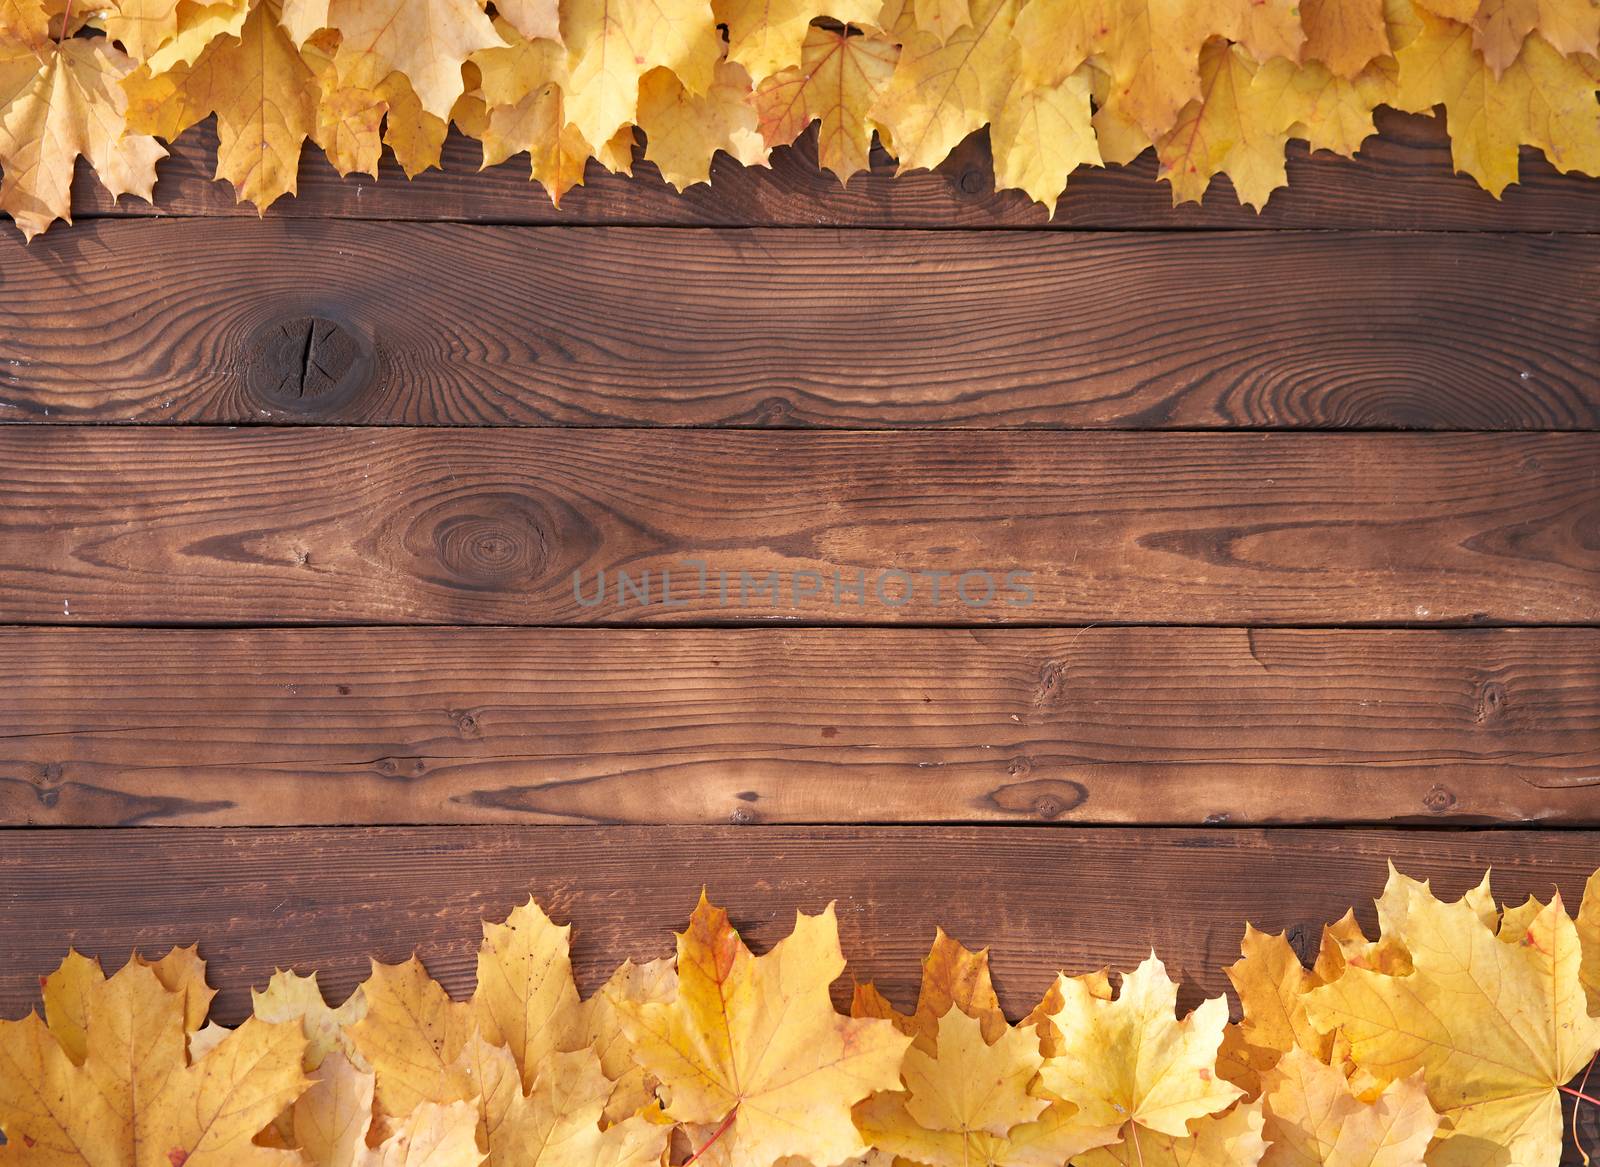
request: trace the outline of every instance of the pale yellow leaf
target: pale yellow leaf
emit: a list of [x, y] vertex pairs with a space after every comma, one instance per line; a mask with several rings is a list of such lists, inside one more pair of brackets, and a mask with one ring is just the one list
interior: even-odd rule
[[712, 0], [715, 19], [728, 28], [727, 59], [741, 65], [756, 84], [786, 69], [802, 63], [802, 46], [807, 39], [814, 19], [825, 17], [844, 25], [868, 25], [875, 19], [881, 6], [880, 0]]
[[836, 1163], [866, 1150], [850, 1116], [850, 1107], [873, 1091], [899, 1088], [899, 1066], [909, 1041], [883, 1020], [842, 1018], [833, 1008], [828, 987], [845, 969], [832, 906], [819, 916], [798, 915], [794, 932], [763, 957], [751, 955], [721, 912], [702, 900], [678, 942], [678, 991], [673, 1001], [619, 1004], [623, 1023], [643, 1065], [664, 1084], [673, 1118], [690, 1123], [732, 1122], [721, 1141], [736, 1159], [766, 1165], [785, 1155], [801, 1155], [816, 1163]]
[[1430, 1101], [1447, 1121], [1429, 1158], [1430, 1167], [1476, 1167], [1503, 1154], [1505, 1164], [1553, 1162], [1559, 1155], [1562, 1123], [1558, 1087], [1573, 1078], [1600, 1046], [1600, 1019], [1589, 1017], [1580, 978], [1581, 955], [1577, 930], [1558, 897], [1527, 925], [1520, 942], [1505, 943], [1470, 900], [1441, 904], [1424, 885], [1407, 884], [1404, 910], [1391, 913], [1398, 939], [1410, 954], [1412, 971], [1399, 977], [1351, 966], [1335, 981], [1306, 995], [1309, 1015], [1321, 1029], [1339, 1027], [1349, 1040], [1352, 1060], [1385, 1082], [1424, 1072]]
[[1012, 86], [1017, 60], [1017, 42], [1012, 36], [1017, 0], [979, 0], [973, 10], [973, 21], [946, 39], [920, 30], [906, 40], [892, 76], [880, 93], [869, 114], [891, 136], [901, 171], [935, 166], [965, 137], [998, 117]]
[[900, 47], [877, 33], [856, 34], [814, 26], [807, 31], [799, 65], [773, 75], [760, 84], [754, 97], [760, 130], [769, 147], [790, 143], [814, 121], [819, 122], [817, 146], [819, 164], [843, 182], [855, 173], [868, 168], [872, 134], [867, 114], [892, 74]]
[[1177, 1137], [1146, 1130], [1130, 1123], [1124, 1140], [1114, 1145], [1090, 1151], [1072, 1160], [1072, 1167], [1255, 1167], [1262, 1162], [1268, 1146], [1262, 1137], [1263, 1123], [1262, 1103], [1241, 1104], [1222, 1116], [1209, 1116], [1193, 1121], [1189, 1135]]
[[0, 210], [10, 214], [27, 239], [61, 218], [70, 222], [70, 190], [76, 158], [86, 158], [109, 193], [116, 197], [129, 193], [150, 200], [156, 176], [155, 163], [168, 153], [154, 138], [127, 125], [127, 100], [120, 84], [133, 68], [133, 62], [105, 39], [73, 38], [59, 44], [52, 42], [0, 62], [0, 170]]
[[658, 68], [645, 75], [640, 84], [637, 123], [646, 136], [645, 158], [655, 163], [666, 180], [680, 190], [694, 184], [709, 181], [712, 157], [719, 149], [746, 166], [766, 166], [769, 149], [759, 129], [749, 76], [741, 65], [726, 60], [718, 64], [713, 85], [702, 95], [691, 94], [671, 71]]
[[1081, 166], [1098, 166], [1103, 162], [1093, 127], [1089, 78], [1076, 73], [1055, 86], [1033, 85], [1018, 76], [1012, 93], [989, 128], [997, 187], [1019, 189], [1054, 212], [1057, 201], [1071, 173]]
[[1060, 1053], [1044, 1062], [1043, 1085], [1056, 1096], [1079, 1106], [1083, 1121], [1098, 1127], [1132, 1123], [1151, 1131], [1181, 1138], [1189, 1133], [1186, 1123], [1223, 1110], [1243, 1093], [1216, 1073], [1216, 1059], [1229, 1013], [1225, 997], [1210, 998], [1180, 1022], [1176, 1017], [1177, 986], [1167, 976], [1164, 966], [1153, 954], [1133, 972], [1124, 976], [1116, 1000], [1101, 1000], [1091, 985], [1075, 978], [1057, 978], [1062, 1007], [1049, 1017], [1060, 1034]]
[[1261, 1167], [1424, 1167], [1424, 1154], [1439, 1125], [1439, 1116], [1429, 1104], [1421, 1073], [1393, 1081], [1373, 1103], [1358, 1100], [1344, 1074], [1316, 1059], [1300, 1047], [1285, 1055], [1268, 1077], [1264, 1133], [1270, 1145]]

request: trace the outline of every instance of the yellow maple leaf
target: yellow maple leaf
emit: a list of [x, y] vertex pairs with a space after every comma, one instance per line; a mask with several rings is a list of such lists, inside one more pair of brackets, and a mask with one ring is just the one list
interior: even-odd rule
[[618, 1167], [643, 1167], [661, 1163], [671, 1131], [670, 1124], [639, 1115], [626, 1118], [602, 1129], [601, 1122], [614, 1085], [603, 1073], [598, 1055], [590, 1047], [568, 1052], [547, 1055], [529, 1093], [517, 1092], [492, 1122], [487, 1144], [494, 1167], [596, 1167], [597, 1163]]
[[482, 166], [491, 166], [525, 150], [530, 156], [530, 178], [541, 183], [556, 206], [571, 187], [583, 183], [587, 161], [595, 151], [567, 117], [567, 56], [562, 46], [548, 39], [529, 40], [507, 35], [508, 45], [476, 54], [472, 60], [479, 67], [487, 118], [481, 137], [483, 148]]
[[51, 38], [51, 15], [41, 0], [0, 0], [0, 59], [23, 53], [36, 52], [45, 48]]
[[1517, 179], [1521, 144], [1537, 146], [1558, 170], [1600, 175], [1600, 120], [1595, 117], [1595, 77], [1580, 59], [1564, 56], [1537, 34], [1528, 36], [1514, 62], [1497, 77], [1474, 46], [1471, 27], [1423, 11], [1419, 35], [1398, 52], [1399, 76], [1396, 106], [1421, 113], [1441, 104], [1445, 107], [1453, 162], [1496, 196]]
[[64, 1167], [149, 1167], [157, 1158], [189, 1167], [289, 1167], [300, 1162], [298, 1154], [254, 1145], [252, 1138], [307, 1087], [301, 1069], [305, 1040], [297, 1025], [275, 1025], [253, 1018], [192, 1061], [186, 1040], [186, 992], [168, 989], [151, 965], [132, 959], [120, 972], [87, 990], [82, 1065], [77, 1064], [36, 1013], [16, 1022], [0, 1021], [0, 1127], [28, 1149], [29, 1161]]
[[365, 1016], [344, 1031], [376, 1076], [375, 1102], [381, 1115], [402, 1119], [426, 1101], [442, 1104], [471, 1099], [479, 1094], [463, 1055], [474, 1032], [472, 1006], [452, 1001], [415, 956], [403, 964], [388, 965], [373, 961], [371, 974], [360, 988], [367, 1005]]
[[303, 976], [290, 971], [279, 970], [274, 973], [265, 990], [252, 990], [253, 1015], [269, 1022], [297, 1022], [301, 1024], [308, 1042], [304, 1067], [309, 1071], [317, 1069], [326, 1057], [337, 1051], [349, 1058], [356, 1058], [354, 1049], [343, 1029], [364, 1017], [367, 1007], [365, 997], [359, 988], [338, 1007], [329, 1007], [323, 996], [315, 973]]
[[607, 142], [637, 117], [641, 77], [657, 66], [671, 71], [689, 94], [704, 94], [712, 84], [723, 47], [709, 0], [569, 0], [562, 9], [562, 33], [568, 52], [567, 72], [569, 79], [567, 117], [589, 143]]
[[899, 1087], [899, 1067], [909, 1041], [884, 1020], [843, 1018], [833, 1008], [828, 987], [845, 968], [832, 906], [816, 917], [798, 913], [794, 932], [762, 957], [753, 956], [721, 911], [702, 898], [685, 931], [678, 936], [678, 990], [671, 1002], [618, 1003], [621, 1019], [643, 1065], [661, 1081], [670, 1099], [669, 1115], [681, 1122], [729, 1124], [721, 1142], [748, 1167], [767, 1167], [785, 1155], [800, 1155], [816, 1163], [836, 1163], [866, 1150], [850, 1116], [850, 1108], [873, 1091]]
[[107, 35], [116, 40], [136, 63], [152, 65], [152, 71], [159, 72], [174, 65], [191, 63], [211, 40], [220, 35], [237, 35], [247, 16], [251, 0], [211, 0], [202, 4], [191, 0], [114, 0], [99, 19]]
[[774, 74], [801, 63], [803, 43], [808, 39], [813, 21], [824, 16], [843, 25], [866, 26], [876, 18], [881, 7], [881, 0], [712, 0], [715, 19], [728, 29], [727, 59], [742, 66], [757, 85]]
[[570, 962], [570, 926], [556, 926], [531, 897], [502, 923], [485, 923], [477, 964], [477, 981], [471, 1005], [483, 1040], [508, 1048], [518, 1065], [524, 1090], [533, 1083], [546, 1057], [582, 1043], [580, 1001]]
[[1299, 109], [1285, 110], [1282, 103], [1294, 92], [1285, 88], [1272, 95], [1253, 85], [1259, 66], [1239, 47], [1217, 38], [1206, 42], [1200, 57], [1201, 97], [1184, 106], [1170, 132], [1156, 142], [1161, 176], [1170, 182], [1175, 203], [1201, 200], [1213, 176], [1226, 171], [1241, 202], [1260, 210], [1273, 191], [1287, 184], [1285, 157], [1289, 126], [1299, 119]]
[[1010, 93], [1017, 64], [1017, 41], [1011, 34], [1016, 21], [1016, 0], [978, 0], [972, 11], [972, 21], [946, 38], [919, 29], [906, 37], [893, 73], [868, 114], [890, 137], [902, 171], [935, 166], [965, 137], [996, 118]]
[[1241, 946], [1242, 958], [1225, 970], [1239, 998], [1243, 1014], [1240, 1033], [1247, 1045], [1271, 1053], [1274, 1063], [1278, 1056], [1300, 1047], [1322, 1062], [1330, 1058], [1333, 1044], [1332, 1037], [1318, 1030], [1311, 1022], [1305, 1008], [1304, 994], [1342, 972], [1345, 963], [1332, 928], [1324, 931], [1321, 953], [1315, 970], [1306, 970], [1284, 934], [1267, 935], [1247, 923]]
[[446, 1105], [427, 1103], [420, 1105], [377, 1147], [364, 1148], [364, 1152], [355, 1162], [355, 1167], [479, 1167], [486, 1157], [477, 1144], [478, 1108], [472, 1102], [460, 1101]]
[[1261, 1167], [1424, 1167], [1424, 1154], [1441, 1120], [1429, 1103], [1420, 1072], [1391, 1082], [1373, 1102], [1358, 1100], [1344, 1074], [1297, 1047], [1286, 1054], [1267, 1078], [1264, 1134], [1270, 1144]]
[[1372, 113], [1378, 105], [1391, 102], [1396, 90], [1397, 72], [1393, 59], [1384, 56], [1353, 77], [1341, 76], [1317, 61], [1298, 66], [1279, 57], [1264, 64], [1256, 72], [1251, 88], [1258, 106], [1268, 112], [1268, 125], [1285, 129], [1290, 136], [1304, 139], [1312, 149], [1324, 149], [1352, 157], [1364, 141], [1377, 132]]
[[1268, 1147], [1262, 1136], [1264, 1122], [1262, 1103], [1240, 1104], [1221, 1116], [1209, 1116], [1193, 1121], [1189, 1135], [1175, 1136], [1129, 1126], [1126, 1140], [1111, 1146], [1092, 1150], [1074, 1159], [1071, 1167], [1258, 1167]]
[[645, 1110], [654, 1103], [656, 1082], [639, 1063], [624, 1030], [618, 1002], [668, 1002], [676, 992], [676, 975], [669, 960], [659, 959], [636, 965], [631, 961], [624, 961], [598, 993], [581, 1004], [581, 1012], [584, 1041], [599, 1057], [602, 1071], [613, 1084], [602, 1118], [603, 1125], [609, 1125]]
[[347, 62], [340, 70], [359, 70], [377, 79], [397, 71], [405, 76], [423, 111], [445, 120], [465, 88], [461, 72], [465, 61], [475, 52], [502, 43], [478, 0], [284, 0], [282, 20], [288, 36], [297, 47], [321, 29], [331, 29], [340, 35], [340, 54]]
[[9, 213], [28, 240], [58, 219], [70, 221], [70, 193], [74, 165], [79, 156], [86, 158], [109, 193], [116, 197], [130, 193], [150, 201], [156, 176], [155, 165], [167, 152], [152, 136], [127, 126], [127, 100], [120, 85], [135, 64], [106, 39], [71, 38], [61, 42], [49, 40], [31, 47], [14, 43], [0, 61], [0, 210]]
[[1090, 1127], [1076, 1119], [1076, 1107], [1032, 1092], [1043, 1060], [1037, 1032], [1030, 1026], [1004, 1027], [994, 1042], [985, 1039], [982, 1022], [953, 1005], [936, 1023], [932, 1053], [913, 1045], [901, 1070], [906, 1091], [875, 1095], [855, 1108], [856, 1125], [875, 1147], [916, 1162], [942, 1167], [1055, 1167], [1076, 1153], [1114, 1140], [1118, 1127]]
[[[367, 1136], [373, 1122], [374, 1074], [359, 1068], [341, 1052], [327, 1053], [320, 1063], [306, 1092], [294, 1102], [289, 1115], [288, 1132], [295, 1147], [316, 1167], [354, 1167], [362, 1161], [367, 1151]], [[475, 1132], [477, 1116], [475, 1107], [473, 1113]]]
[[1084, 1122], [1101, 1127], [1127, 1124], [1179, 1138], [1189, 1135], [1188, 1122], [1225, 1109], [1242, 1095], [1242, 1091], [1216, 1074], [1216, 1059], [1229, 1013], [1225, 997], [1209, 999], [1181, 1021], [1176, 1018], [1177, 985], [1168, 978], [1164, 966], [1153, 954], [1132, 972], [1123, 977], [1117, 998], [1106, 1001], [1095, 992], [1093, 983], [1063, 976], [1055, 982], [1062, 1006], [1048, 1017], [1059, 1033], [1059, 1054], [1047, 1059], [1042, 1070], [1043, 1085], [1053, 1094], [1078, 1106]]
[[495, 7], [497, 14], [510, 24], [522, 38], [531, 40], [541, 38], [560, 42], [562, 36], [559, 21], [559, 6], [557, 0], [496, 0]]
[[746, 166], [766, 166], [769, 149], [760, 131], [748, 72], [739, 64], [725, 60], [717, 65], [714, 81], [703, 95], [689, 93], [674, 73], [660, 67], [645, 75], [640, 84], [637, 123], [646, 136], [645, 158], [657, 165], [666, 181], [680, 190], [697, 183], [709, 182], [712, 157], [720, 150]]
[[1587, 881], [1576, 921], [1582, 952], [1580, 970], [1580, 978], [1589, 997], [1591, 1013], [1600, 1014], [1600, 871], [1596, 871]]
[[1304, 36], [1296, 0], [1070, 0], [1028, 0], [1016, 20], [1023, 73], [1034, 84], [1057, 84], [1092, 58], [1107, 76], [1101, 108], [1108, 121], [1140, 128], [1147, 141], [1155, 141], [1171, 130], [1184, 106], [1201, 99], [1201, 49], [1210, 37], [1237, 42], [1248, 57], [1259, 62], [1277, 55], [1298, 60]]
[[1072, 75], [1056, 85], [1035, 85], [1017, 74], [1012, 91], [989, 127], [997, 186], [1019, 189], [1054, 213], [1057, 201], [1071, 173], [1082, 165], [1098, 166], [1103, 161], [1092, 123], [1090, 79], [1081, 73]]
[[1312, 1022], [1326, 1031], [1338, 1026], [1349, 1040], [1352, 1061], [1385, 1082], [1424, 1072], [1430, 1102], [1445, 1118], [1429, 1167], [1552, 1162], [1559, 1156], [1562, 1122], [1558, 1088], [1577, 1074], [1600, 1047], [1600, 1020], [1589, 1016], [1579, 975], [1581, 956], [1578, 932], [1558, 896], [1527, 923], [1519, 937], [1497, 935], [1499, 925], [1484, 918], [1481, 899], [1440, 903], [1425, 884], [1391, 878], [1384, 933], [1402, 943], [1410, 957], [1411, 971], [1397, 976], [1350, 965], [1335, 982], [1307, 993], [1306, 1002]]
[[774, 74], [760, 83], [754, 97], [760, 131], [769, 147], [792, 142], [814, 121], [819, 123], [817, 146], [819, 164], [844, 183], [852, 175], [868, 168], [872, 135], [867, 114], [892, 74], [900, 46], [875, 31], [861, 34], [822, 27], [808, 28], [799, 65]]
[[212, 41], [193, 63], [153, 74], [147, 64], [126, 79], [130, 128], [170, 140], [214, 112], [217, 116], [218, 148], [216, 177], [231, 182], [240, 200], [250, 200], [262, 211], [282, 195], [295, 193], [301, 148], [315, 125], [317, 89], [314, 76], [278, 22], [276, 0], [264, 0], [250, 14], [238, 37], [224, 36]]
[[1373, 61], [1391, 52], [1383, 0], [1301, 0], [1301, 17], [1306, 37], [1301, 56], [1307, 62], [1320, 62], [1336, 77], [1354, 78]]

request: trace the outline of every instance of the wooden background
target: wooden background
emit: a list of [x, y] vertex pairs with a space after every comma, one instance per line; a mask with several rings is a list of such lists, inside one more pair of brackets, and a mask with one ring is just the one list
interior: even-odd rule
[[[842, 189], [814, 169], [804, 142], [761, 172], [719, 163], [716, 184], [676, 197], [654, 177], [598, 178], [554, 212], [514, 164], [475, 176], [471, 144], [452, 141], [447, 173], [342, 182], [317, 162], [263, 222], [208, 180], [210, 142], [198, 134], [162, 165], [159, 206], [112, 205], [83, 182], [78, 226], [0, 245], [0, 883], [0, 1016], [20, 1015], [69, 943], [108, 959], [198, 939], [213, 962], [219, 1020], [235, 1023], [276, 963], [318, 970], [333, 995], [415, 947], [451, 990], [468, 990], [479, 926], [533, 892], [577, 927], [575, 959], [586, 991], [619, 958], [663, 954], [704, 883], [760, 948], [787, 932], [794, 910], [837, 900], [851, 968], [907, 1003], [936, 923], [994, 952], [1003, 1001], [1020, 1014], [1059, 968], [1127, 967], [1156, 946], [1194, 999], [1222, 990], [1246, 918], [1310, 949], [1322, 922], [1378, 893], [1388, 858], [1454, 896], [1492, 864], [1501, 897], [1580, 892], [1600, 841], [1600, 186], [1558, 176], [1533, 153], [1502, 205], [1455, 176], [1437, 124], [1394, 114], [1358, 161], [1294, 155], [1291, 186], [1258, 218], [1220, 192], [1174, 212], [1148, 161], [1077, 178], [1056, 219], [993, 184], [981, 138], [936, 171], [891, 180], [886, 162]], [[1032, 605], [838, 604], [787, 594], [797, 574], [899, 570], [1027, 570]], [[782, 578], [785, 593], [736, 605], [582, 606], [572, 575], [673, 570], [684, 560]]]

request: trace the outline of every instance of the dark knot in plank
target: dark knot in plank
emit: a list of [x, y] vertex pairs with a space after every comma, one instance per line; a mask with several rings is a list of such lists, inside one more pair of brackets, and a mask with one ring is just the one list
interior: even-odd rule
[[372, 345], [357, 329], [339, 321], [315, 315], [298, 315], [273, 322], [258, 329], [246, 345], [245, 382], [248, 393], [267, 414], [320, 415], [339, 409], [371, 382], [375, 363]]
[[541, 492], [487, 491], [467, 493], [442, 499], [420, 511], [409, 523], [403, 539], [422, 576], [451, 588], [478, 591], [507, 591], [553, 576], [582, 562], [598, 543], [598, 535], [569, 504]]

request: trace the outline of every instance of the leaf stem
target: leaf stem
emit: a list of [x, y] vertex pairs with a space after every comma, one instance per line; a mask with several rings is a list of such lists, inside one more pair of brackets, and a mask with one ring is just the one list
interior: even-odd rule
[[684, 1163], [682, 1167], [692, 1167], [731, 1127], [735, 1119], [738, 1108], [737, 1103], [704, 1145], [698, 1150]]
[[1595, 1105], [1600, 1106], [1600, 1098], [1591, 1095], [1569, 1086], [1561, 1086], [1557, 1088], [1562, 1092], [1581, 1100]]

